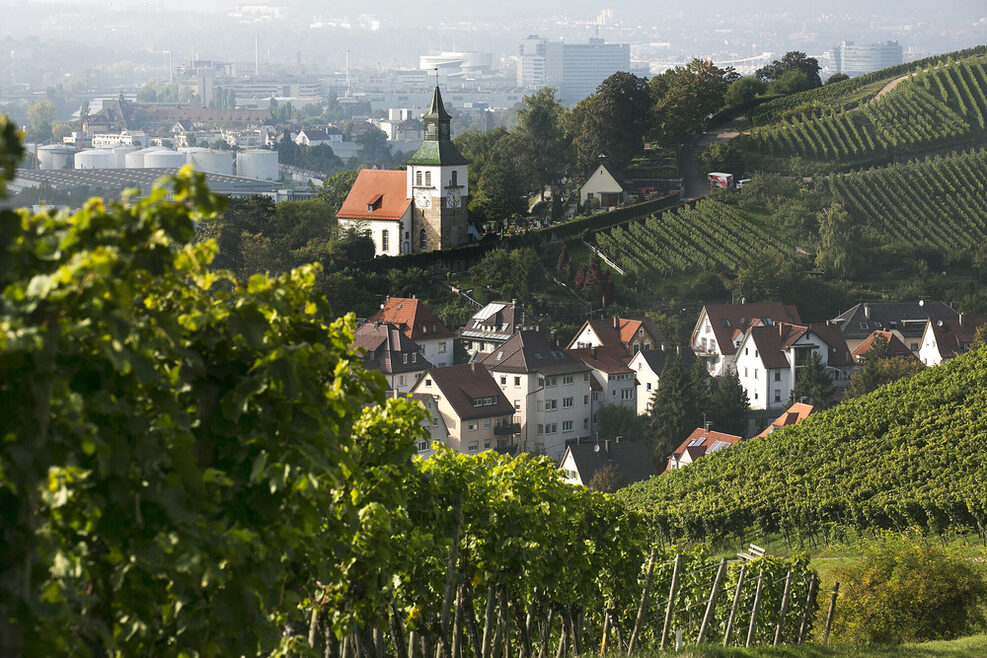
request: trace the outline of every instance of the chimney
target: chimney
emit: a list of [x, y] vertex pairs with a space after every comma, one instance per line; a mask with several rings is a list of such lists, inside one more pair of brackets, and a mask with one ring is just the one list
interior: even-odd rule
[[707, 433], [709, 432], [711, 424], [711, 421], [704, 419], [704, 432]]
[[470, 368], [471, 374], [475, 376], [477, 371], [477, 366], [476, 361], [471, 361], [469, 365], [470, 365]]
[[608, 438], [604, 443], [604, 447], [606, 455], [609, 456], [609, 445], [610, 441]]
[[595, 346], [594, 345], [591, 349], [591, 354], [593, 359], [596, 359], [597, 357], [597, 347]]
[[863, 307], [865, 318], [870, 319], [870, 311], [868, 303], [864, 302]]
[[960, 313], [958, 317], [958, 322], [960, 327], [964, 326], [963, 325], [964, 314], [962, 313]]
[[614, 316], [613, 319], [613, 325], [615, 330], [619, 330], [619, 320], [618, 316]]

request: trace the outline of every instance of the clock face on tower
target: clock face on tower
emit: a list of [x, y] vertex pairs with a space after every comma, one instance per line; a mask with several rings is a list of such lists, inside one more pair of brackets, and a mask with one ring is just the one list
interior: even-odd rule
[[431, 192], [427, 189], [418, 189], [414, 191], [415, 204], [420, 208], [431, 208]]
[[460, 207], [461, 203], [461, 194], [459, 190], [449, 190], [447, 193], [447, 206], [451, 208], [456, 208]]

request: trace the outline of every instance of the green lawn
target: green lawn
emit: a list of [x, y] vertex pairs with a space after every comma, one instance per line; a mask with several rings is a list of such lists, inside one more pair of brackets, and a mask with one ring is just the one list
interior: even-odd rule
[[939, 641], [923, 643], [888, 646], [835, 646], [806, 645], [795, 647], [769, 647], [748, 649], [712, 647], [700, 649], [690, 648], [677, 652], [671, 651], [661, 655], [674, 655], [683, 658], [749, 658], [772, 657], [811, 658], [844, 657], [875, 658], [968, 658], [987, 656], [987, 634], [980, 634], [951, 641]]

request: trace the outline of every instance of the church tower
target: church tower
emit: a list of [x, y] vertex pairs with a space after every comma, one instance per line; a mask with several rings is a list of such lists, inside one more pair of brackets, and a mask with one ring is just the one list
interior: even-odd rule
[[468, 203], [467, 162], [451, 140], [450, 127], [451, 117], [444, 108], [437, 81], [428, 111], [422, 117], [424, 125], [424, 141], [407, 163], [407, 198], [412, 201], [411, 252], [419, 252], [450, 248], [466, 244], [468, 237]]

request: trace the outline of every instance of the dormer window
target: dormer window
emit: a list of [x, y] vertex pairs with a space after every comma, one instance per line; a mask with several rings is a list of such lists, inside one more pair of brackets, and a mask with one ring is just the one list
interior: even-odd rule
[[382, 195], [378, 195], [367, 204], [367, 212], [370, 213], [380, 208], [382, 204]]

